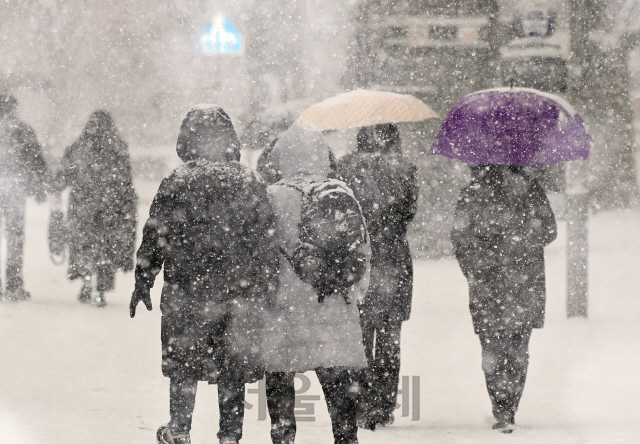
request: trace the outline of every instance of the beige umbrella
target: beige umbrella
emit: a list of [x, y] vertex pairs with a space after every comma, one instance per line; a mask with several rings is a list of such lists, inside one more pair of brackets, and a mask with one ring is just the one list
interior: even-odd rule
[[426, 119], [440, 116], [420, 100], [410, 95], [400, 94], [382, 91], [358, 89], [350, 92], [340, 94], [311, 106], [304, 111], [294, 123], [302, 125], [313, 125], [322, 130], [332, 130], [353, 128], [388, 123], [394, 123], [426, 120]]

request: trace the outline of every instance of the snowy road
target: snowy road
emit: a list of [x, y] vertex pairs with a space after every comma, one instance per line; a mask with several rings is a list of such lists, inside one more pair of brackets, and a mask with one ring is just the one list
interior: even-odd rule
[[[517, 421], [519, 427], [513, 435], [501, 435], [491, 430], [490, 404], [480, 367], [480, 347], [472, 328], [467, 306], [467, 286], [454, 260], [417, 261], [413, 315], [403, 329], [402, 375], [412, 382], [419, 380], [419, 409], [411, 395], [414, 385], [407, 392], [406, 418], [398, 408], [395, 425], [375, 432], [359, 431], [360, 444], [427, 443], [640, 443], [640, 210], [603, 213], [592, 218], [590, 225], [590, 318], [586, 320], [565, 320], [565, 288], [564, 223], [560, 223], [560, 238], [547, 248], [548, 312], [546, 328], [533, 332], [530, 370]], [[48, 258], [46, 242], [47, 206], [29, 203], [27, 216], [26, 287], [34, 297], [27, 303], [0, 302], [0, 444], [70, 444], [153, 443], [156, 428], [168, 420], [168, 381], [160, 375], [159, 306], [160, 278], [153, 291], [154, 311], [148, 312], [141, 307], [134, 321], [128, 316], [128, 303], [133, 284], [132, 274], [117, 276], [116, 293], [108, 296], [109, 308], [99, 310], [76, 302], [80, 284], [67, 282], [64, 267], [54, 266]], [[191, 440], [196, 444], [216, 444], [217, 410], [215, 386], [200, 385]], [[322, 444], [332, 442], [329, 420], [323, 401], [306, 401], [315, 411], [298, 424], [298, 444]], [[269, 420], [260, 420], [259, 396], [252, 385], [246, 400], [253, 405], [246, 413], [243, 444], [269, 442]], [[142, 184], [141, 221], [145, 220], [153, 185]], [[314, 374], [307, 374], [312, 385], [304, 396], [322, 395]]]

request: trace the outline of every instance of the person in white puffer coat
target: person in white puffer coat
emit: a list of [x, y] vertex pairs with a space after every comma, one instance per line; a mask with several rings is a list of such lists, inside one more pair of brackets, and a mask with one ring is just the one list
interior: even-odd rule
[[[294, 374], [312, 370], [316, 372], [325, 396], [331, 418], [335, 443], [357, 444], [356, 412], [358, 388], [355, 371], [367, 367], [362, 338], [357, 301], [363, 299], [368, 286], [370, 266], [370, 246], [368, 240], [359, 247], [367, 259], [366, 270], [361, 280], [350, 288], [345, 298], [335, 295], [329, 296], [319, 303], [318, 294], [312, 286], [300, 280], [289, 263], [281, 259], [279, 287], [272, 307], [265, 315], [263, 345], [268, 405], [272, 423], [271, 436], [273, 444], [294, 443], [296, 428], [294, 409], [295, 399]], [[298, 240], [302, 206], [302, 194], [286, 183], [292, 179], [321, 182], [333, 175], [331, 151], [318, 128], [303, 126], [293, 126], [280, 137], [269, 154], [268, 165], [277, 173], [273, 178], [279, 181], [268, 187], [268, 193], [276, 218], [276, 231], [282, 248], [290, 255]]]

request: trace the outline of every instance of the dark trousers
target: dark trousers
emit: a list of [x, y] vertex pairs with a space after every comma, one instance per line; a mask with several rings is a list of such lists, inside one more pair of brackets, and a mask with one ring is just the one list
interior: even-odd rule
[[[332, 424], [334, 444], [351, 444], [357, 442], [357, 435], [356, 412], [355, 378], [352, 371], [329, 368], [317, 368], [316, 372], [324, 394]], [[294, 376], [294, 372], [266, 372], [266, 388], [268, 409], [271, 420], [271, 438], [273, 444], [293, 444], [296, 433]]]
[[482, 347], [482, 366], [485, 376], [486, 384], [491, 401], [494, 417], [499, 421], [504, 421], [512, 423], [520, 401], [524, 388], [529, 361], [529, 354], [528, 347], [532, 329], [526, 328], [518, 331], [510, 331], [500, 330], [491, 332], [482, 330], [479, 335]]
[[115, 287], [115, 271], [112, 264], [105, 265], [99, 264], [94, 267], [92, 271], [88, 270], [88, 269], [84, 271], [84, 284], [89, 286], [91, 281], [86, 278], [94, 278], [96, 282], [96, 290], [101, 293], [103, 292], [112, 291]]
[[366, 356], [368, 363], [368, 368], [360, 371], [359, 379], [361, 390], [359, 405], [361, 413], [365, 415], [365, 419], [371, 422], [385, 422], [389, 420], [396, 406], [400, 367], [400, 346], [402, 321], [395, 318], [386, 317], [377, 323], [362, 322], [363, 342]]
[[[242, 437], [242, 431], [244, 415], [245, 386], [243, 382], [231, 381], [218, 382], [219, 426], [218, 439], [229, 438], [239, 441]], [[197, 389], [197, 381], [192, 379], [185, 379], [171, 378], [170, 391], [170, 414], [171, 418], [169, 425], [172, 434], [187, 434], [191, 429], [192, 419]]]
[[5, 266], [6, 288], [7, 291], [13, 291], [23, 287], [23, 258], [25, 237], [24, 233], [25, 217], [25, 198], [22, 196], [9, 196], [2, 192], [0, 195], [0, 223], [4, 223], [4, 237], [6, 244], [6, 262]]

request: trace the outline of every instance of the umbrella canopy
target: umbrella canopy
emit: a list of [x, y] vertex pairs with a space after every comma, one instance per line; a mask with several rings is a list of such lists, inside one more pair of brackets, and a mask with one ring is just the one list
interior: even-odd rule
[[390, 92], [359, 89], [338, 95], [325, 100], [306, 109], [296, 120], [295, 124], [317, 126], [321, 131], [354, 128], [380, 124], [419, 121], [440, 116], [420, 100], [410, 95], [399, 94]]
[[458, 160], [470, 165], [497, 164], [542, 167], [563, 161], [587, 159], [592, 143], [592, 139], [586, 128], [582, 119], [568, 102], [558, 96], [527, 88], [497, 88], [473, 93], [466, 96], [452, 108], [444, 122], [438, 135], [430, 150], [430, 154], [437, 154]]

